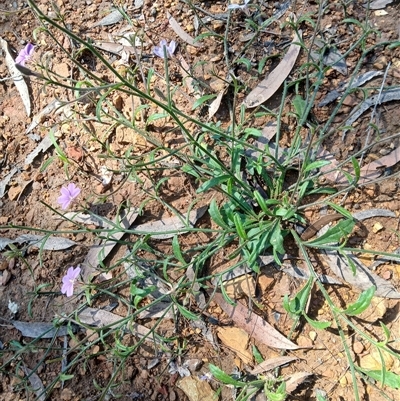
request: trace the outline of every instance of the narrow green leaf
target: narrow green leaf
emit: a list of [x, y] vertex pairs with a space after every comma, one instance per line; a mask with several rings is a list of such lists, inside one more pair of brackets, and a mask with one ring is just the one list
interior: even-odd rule
[[73, 374], [65, 374], [61, 373], [59, 376], [60, 381], [64, 381], [71, 380], [71, 379], [75, 377], [74, 376]]
[[295, 109], [295, 113], [296, 113], [298, 117], [302, 117], [306, 109], [306, 105], [307, 106], [305, 101], [300, 95], [296, 95], [294, 99], [293, 100], [293, 105]]
[[215, 177], [205, 182], [198, 188], [196, 192], [199, 193], [205, 192], [206, 191], [227, 181], [227, 180], [232, 177], [229, 175], [220, 175], [222, 176]]
[[250, 72], [251, 67], [251, 63], [249, 59], [245, 58], [241, 58], [237, 60], [236, 61], [237, 64], [241, 63], [245, 65], [248, 72], [249, 70]]
[[234, 217], [234, 222], [236, 229], [237, 233], [239, 237], [240, 238], [245, 241], [248, 238], [244, 228], [243, 225], [240, 214], [236, 213], [235, 213], [233, 217]]
[[221, 283], [220, 287], [222, 295], [223, 295], [224, 300], [228, 303], [233, 306], [236, 306], [236, 304], [229, 296], [226, 291], [225, 287], [223, 283]]
[[149, 124], [154, 121], [164, 118], [168, 117], [168, 114], [166, 113], [155, 113], [151, 115], [150, 115], [148, 119], [147, 120], [146, 124]]
[[304, 318], [305, 318], [310, 325], [314, 328], [319, 330], [323, 330], [331, 326], [331, 322], [326, 322], [316, 321], [307, 316], [307, 314], [305, 313], [303, 313]]
[[260, 193], [256, 190], [253, 193], [253, 195], [257, 203], [260, 207], [263, 212], [268, 215], [271, 215], [271, 213], [267, 206], [265, 202], [265, 200]]
[[226, 230], [231, 230], [231, 227], [227, 224], [225, 222], [219, 210], [216, 202], [214, 198], [210, 204], [208, 211], [212, 219], [217, 225]]
[[359, 314], [366, 310], [369, 306], [376, 290], [376, 286], [371, 286], [370, 288], [362, 292], [356, 302], [348, 306], [349, 307], [345, 310], [342, 312], [350, 316], [358, 315]]
[[177, 260], [183, 265], [187, 264], [182, 254], [179, 243], [178, 237], [176, 234], [173, 238], [172, 242], [172, 246], [173, 252]]
[[351, 219], [353, 218], [351, 213], [346, 209], [334, 203], [330, 202], [328, 202], [328, 204], [330, 207], [343, 215], [348, 218]]
[[209, 369], [214, 378], [223, 383], [237, 387], [245, 387], [247, 384], [236, 380], [231, 377], [218, 367], [212, 364], [209, 364]]
[[355, 185], [359, 180], [360, 176], [360, 166], [358, 160], [353, 156], [351, 159], [354, 170], [355, 177], [354, 182]]
[[201, 97], [195, 101], [192, 107], [192, 110], [194, 110], [209, 100], [216, 98], [218, 96], [215, 94], [208, 94], [210, 95], [205, 95]]
[[354, 228], [355, 222], [351, 220], [346, 219], [341, 221], [333, 227], [329, 228], [327, 232], [318, 238], [304, 243], [307, 245], [318, 246], [326, 245], [330, 243], [334, 243], [338, 242], [343, 238], [350, 234]]
[[283, 240], [281, 224], [277, 223], [274, 228], [271, 234], [270, 241], [271, 244], [275, 251], [281, 255], [285, 253], [285, 250], [283, 246]]
[[386, 345], [390, 339], [391, 335], [389, 328], [381, 321], [380, 320], [380, 324], [384, 332], [385, 338], [385, 340], [383, 342], [384, 345]]
[[176, 302], [175, 304], [177, 307], [180, 313], [186, 318], [192, 320], [198, 320], [199, 317], [195, 314], [184, 307], [178, 303]]
[[256, 363], [260, 364], [260, 363], [264, 362], [264, 359], [262, 355], [258, 349], [254, 344], [252, 347], [252, 351], [254, 358], [256, 362]]
[[368, 376], [382, 383], [382, 384], [394, 389], [400, 389], [400, 377], [399, 375], [389, 371], [386, 371], [384, 382], [382, 379], [382, 371], [380, 370], [363, 370], [359, 369]]
[[330, 164], [330, 162], [326, 160], [317, 160], [319, 161], [315, 161], [306, 166], [304, 170], [302, 171], [307, 172], [316, 169], [320, 169], [320, 168]]

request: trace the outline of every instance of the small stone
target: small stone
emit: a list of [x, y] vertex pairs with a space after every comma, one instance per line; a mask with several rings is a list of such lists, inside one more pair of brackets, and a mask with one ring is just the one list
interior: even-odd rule
[[67, 154], [68, 158], [70, 158], [78, 162], [82, 160], [84, 155], [83, 152], [82, 148], [75, 146], [71, 146], [67, 148]]
[[22, 188], [18, 185], [17, 186], [11, 187], [9, 188], [8, 192], [8, 196], [10, 200], [16, 200], [20, 193], [22, 192]]
[[194, 46], [189, 45], [186, 47], [186, 51], [187, 50], [189, 54], [193, 55], [197, 55], [197, 54], [199, 50], [198, 48]]
[[339, 381], [339, 382], [342, 387], [346, 387], [348, 383], [346, 376], [342, 376]]
[[217, 31], [222, 28], [224, 27], [225, 23], [224, 21], [220, 20], [213, 20], [211, 24], [212, 25], [212, 29], [216, 31]]
[[375, 234], [382, 230], [384, 228], [382, 224], [380, 222], [376, 222], [378, 223], [375, 223], [372, 229], [372, 230]]
[[381, 275], [383, 279], [388, 280], [390, 280], [392, 278], [393, 272], [390, 270], [385, 270]]
[[73, 396], [73, 391], [68, 388], [64, 388], [61, 393], [61, 397], [60, 395], [61, 400], [66, 401], [67, 401], [71, 400]]
[[354, 95], [347, 95], [343, 102], [343, 105], [351, 107], [355, 107], [354, 106], [359, 104], [360, 102], [358, 98]]
[[381, 70], [385, 69], [388, 63], [387, 58], [385, 56], [381, 56], [377, 58], [374, 63], [373, 66], [375, 69]]
[[364, 350], [364, 346], [361, 341], [356, 341], [353, 345], [353, 350], [355, 353], [356, 354], [361, 354]]
[[314, 342], [315, 341], [317, 337], [317, 333], [314, 331], [310, 331], [309, 334], [310, 339]]
[[203, 363], [202, 362], [200, 359], [189, 359], [185, 361], [188, 368], [192, 373], [200, 369]]
[[11, 277], [11, 274], [7, 269], [3, 271], [2, 275], [0, 275], [0, 286], [6, 286], [9, 281]]
[[195, 29], [194, 28], [193, 24], [187, 24], [186, 27], [185, 26], [187, 32], [194, 32]]
[[274, 284], [275, 280], [273, 277], [269, 277], [263, 274], [261, 274], [258, 278], [258, 285], [260, 286], [261, 292], [262, 293], [264, 293]]
[[114, 97], [113, 102], [113, 103], [115, 107], [118, 111], [121, 111], [123, 107], [123, 100], [121, 96], [119, 95], [118, 95]]
[[64, 63], [60, 63], [55, 65], [53, 70], [55, 71], [53, 72], [63, 77], [69, 77], [70, 73], [70, 70], [68, 64]]
[[375, 186], [368, 186], [370, 187], [366, 187], [364, 191], [366, 194], [368, 196], [372, 198], [375, 197], [376, 192], [375, 190]]

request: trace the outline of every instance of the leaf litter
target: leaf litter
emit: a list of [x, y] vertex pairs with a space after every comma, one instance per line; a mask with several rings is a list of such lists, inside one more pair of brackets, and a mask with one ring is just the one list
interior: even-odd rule
[[301, 44], [300, 46], [302, 32], [298, 31], [295, 35], [293, 41], [284, 57], [277, 67], [248, 94], [243, 103], [248, 108], [253, 108], [260, 105], [269, 99], [279, 88], [288, 76], [293, 68], [301, 49]]
[[29, 118], [31, 111], [31, 105], [29, 91], [28, 87], [25, 81], [23, 76], [17, 68], [16, 68], [14, 59], [11, 55], [8, 44], [4, 39], [0, 37], [0, 46], [5, 54], [5, 59], [7, 67], [21, 98], [27, 114]]
[[[376, 288], [375, 296], [385, 298], [400, 299], [400, 294], [393, 285], [393, 284], [377, 275], [362, 263], [356, 255], [344, 250], [340, 251], [332, 250], [324, 250], [320, 253], [336, 276], [340, 278], [353, 287], [363, 291], [369, 289], [373, 284]], [[353, 214], [353, 218], [360, 221], [375, 217], [391, 217], [396, 218], [396, 213], [383, 209], [372, 209], [366, 211], [358, 212]], [[324, 231], [323, 229], [319, 233], [320, 236]], [[400, 263], [400, 255], [398, 261]]]
[[228, 316], [235, 322], [236, 326], [244, 330], [253, 338], [261, 343], [273, 348], [282, 349], [299, 349], [300, 347], [286, 338], [277, 330], [267, 322], [239, 302], [237, 302], [235, 306], [228, 304], [220, 293], [215, 293], [213, 296], [213, 301], [217, 303]]

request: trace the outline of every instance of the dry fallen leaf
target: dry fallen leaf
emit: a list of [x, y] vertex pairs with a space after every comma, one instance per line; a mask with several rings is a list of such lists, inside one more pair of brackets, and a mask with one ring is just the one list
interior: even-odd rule
[[367, 2], [363, 5], [365, 8], [369, 8], [371, 10], [376, 10], [385, 8], [388, 5], [392, 3], [393, 3], [394, 0], [375, 0], [371, 2]]
[[313, 376], [313, 373], [303, 372], [296, 372], [296, 373], [291, 374], [289, 378], [285, 377], [286, 385], [286, 391], [289, 395], [290, 394], [301, 384], [307, 380], [312, 376]]
[[28, 378], [32, 388], [36, 394], [37, 398], [37, 400], [41, 401], [45, 401], [46, 397], [46, 392], [42, 382], [38, 375], [32, 370], [22, 364], [21, 367], [25, 374]]
[[[392, 167], [400, 161], [400, 147], [398, 147], [387, 155], [379, 159], [367, 164], [361, 168], [359, 182], [358, 180], [357, 185], [366, 185], [371, 181], [379, 177], [384, 172], [384, 168]], [[348, 185], [349, 181], [338, 166], [339, 164], [332, 154], [324, 150], [320, 150], [318, 157], [320, 159], [332, 162], [328, 165], [324, 166], [319, 170], [324, 173], [323, 177], [334, 184], [341, 185]]]
[[15, 62], [9, 50], [8, 44], [5, 40], [0, 37], [0, 46], [3, 50], [5, 54], [5, 58], [6, 64], [10, 74], [13, 79], [14, 83], [16, 86], [22, 100], [24, 106], [26, 110], [27, 115], [30, 116], [31, 112], [31, 105], [28, 87], [22, 75], [15, 65]]
[[234, 352], [244, 363], [248, 365], [252, 364], [253, 357], [250, 351], [248, 350], [249, 336], [245, 331], [239, 328], [235, 327], [219, 327], [217, 330], [217, 334], [222, 343]]
[[[81, 311], [78, 315], [79, 321], [85, 324], [98, 327], [111, 326], [115, 325], [122, 321], [126, 318], [104, 310], [100, 309], [93, 308], [87, 307]], [[153, 335], [152, 331], [144, 326], [134, 322], [130, 322], [127, 324], [125, 324], [126, 330], [130, 332], [134, 335], [140, 338], [147, 337], [145, 339], [153, 342], [162, 343], [157, 336]]]
[[254, 368], [250, 373], [254, 375], [260, 374], [262, 373], [276, 368], [287, 364], [297, 359], [296, 357], [282, 356], [284, 357], [278, 357], [269, 359], [264, 361], [258, 365], [254, 367]]
[[[182, 215], [178, 216], [174, 216], [166, 218], [162, 218], [159, 220], [141, 224], [131, 227], [138, 234], [144, 233], [143, 234], [147, 235], [151, 232], [150, 237], [156, 239], [168, 239], [173, 237], [177, 234], [181, 234], [187, 232], [189, 228], [194, 226], [197, 220], [203, 216], [207, 209], [207, 207], [202, 207], [196, 210], [192, 210], [187, 216]], [[169, 233], [171, 231], [180, 231], [178, 232]], [[158, 232], [159, 234], [154, 234]]]
[[277, 67], [248, 94], [244, 101], [244, 105], [248, 108], [253, 108], [263, 103], [267, 100], [278, 90], [291, 71], [298, 57], [301, 47], [298, 43], [301, 41], [301, 31], [298, 31], [299, 37], [296, 32], [293, 41], [284, 57]]
[[44, 250], [62, 250], [67, 249], [77, 244], [77, 243], [73, 241], [66, 238], [60, 237], [56, 237], [40, 235], [27, 234], [23, 234], [18, 237], [14, 240], [5, 238], [0, 238], [0, 250], [1, 250], [10, 243], [16, 243], [20, 244], [24, 243], [28, 243], [29, 246], [35, 246]]
[[195, 42], [194, 38], [193, 38], [183, 30], [179, 24], [172, 15], [168, 12], [167, 11], [167, 15], [168, 21], [171, 27], [174, 31], [181, 39], [187, 43], [192, 46], [199, 47], [201, 47], [201, 43]]
[[[121, 226], [116, 231], [118, 232], [111, 233], [107, 231], [101, 233], [101, 237], [108, 238], [102, 242], [101, 239], [98, 243], [91, 247], [82, 265], [82, 276], [85, 282], [89, 282], [93, 276], [99, 273], [96, 269], [97, 267], [108, 255], [121, 238], [125, 235], [125, 231], [131, 226], [138, 215], [139, 214], [134, 210], [128, 212], [124, 211], [122, 215], [116, 217], [116, 222], [113, 224], [107, 224], [104, 228], [109, 230], [113, 229], [115, 224]], [[100, 279], [106, 279], [109, 278], [102, 273]]]
[[[54, 324], [50, 323], [42, 322], [33, 322], [15, 321], [11, 321], [14, 327], [21, 332], [22, 336], [26, 337], [35, 338], [52, 338], [55, 336], [63, 336], [68, 334], [68, 330], [65, 326], [57, 328], [54, 327]], [[74, 327], [71, 328], [74, 329]]]
[[99, 21], [92, 25], [89, 29], [91, 29], [98, 26], [107, 26], [115, 24], [121, 21], [124, 17], [123, 13], [119, 9], [115, 9], [109, 14], [104, 17]]
[[[346, 257], [342, 254], [336, 251], [325, 251], [320, 253], [327, 262], [332, 271], [339, 277], [356, 288], [357, 288], [363, 291], [369, 289], [373, 284], [376, 288], [375, 297], [391, 298], [396, 299], [400, 299], [400, 294], [390, 282], [382, 278], [374, 273], [364, 265], [358, 257], [348, 252]], [[364, 211], [353, 213], [353, 218], [360, 221], [374, 217], [396, 217], [395, 213], [389, 210], [383, 209], [370, 209]], [[353, 273], [352, 267], [350, 267], [347, 258], [351, 260], [353, 267], [356, 271], [356, 274]], [[318, 234], [320, 235], [323, 233], [323, 229]], [[400, 262], [400, 255], [398, 259]]]
[[254, 278], [250, 275], [244, 275], [237, 277], [223, 283], [225, 290], [229, 297], [237, 299], [245, 295], [249, 297], [255, 297], [255, 291], [256, 291]]
[[243, 305], [238, 302], [235, 307], [234, 307], [226, 302], [220, 293], [215, 293], [213, 296], [213, 301], [217, 303], [230, 318], [235, 322], [236, 326], [245, 330], [252, 337], [257, 341], [271, 347], [281, 349], [297, 349], [301, 348], [286, 338], [267, 322]]
[[215, 401], [219, 399], [216, 394], [212, 389], [210, 385], [207, 381], [203, 381], [195, 377], [190, 376], [184, 378], [177, 383], [177, 387], [179, 388], [186, 394], [190, 401]]

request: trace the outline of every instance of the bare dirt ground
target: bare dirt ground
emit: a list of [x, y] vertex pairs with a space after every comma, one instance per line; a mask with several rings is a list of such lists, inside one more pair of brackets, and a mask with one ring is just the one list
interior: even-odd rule
[[[59, 113], [45, 116], [30, 137], [25, 132], [32, 120], [26, 113], [12, 80], [0, 81], [0, 181], [17, 167], [0, 202], [1, 237], [14, 238], [27, 231], [21, 226], [55, 231], [73, 229], [75, 224], [61, 219], [54, 211], [61, 186], [73, 180], [81, 189], [85, 206], [94, 213], [112, 220], [123, 201], [139, 208], [147, 197], [145, 176], [142, 183], [127, 181], [123, 174], [115, 173], [111, 187], [101, 185], [102, 166], [117, 171], [122, 167], [116, 159], [108, 159], [103, 144], [107, 143], [114, 154], [122, 157], [130, 145], [137, 156], [145, 155], [154, 148], [153, 142], [96, 121], [94, 107], [90, 102], [77, 104], [79, 111], [90, 117], [83, 122], [79, 115], [62, 122]], [[77, 307], [78, 300], [71, 301], [60, 294], [61, 279], [68, 267], [81, 264], [94, 240], [92, 233], [64, 234], [80, 245], [61, 251], [43, 251], [30, 247], [21, 259], [7, 260], [0, 251], [0, 273], [4, 279], [0, 288], [0, 340], [1, 364], [11, 356], [6, 352], [14, 340], [24, 344], [25, 338], [10, 323], [11, 319], [46, 322]], [[223, 46], [211, 37], [205, 38], [201, 48], [188, 45], [179, 39], [169, 25], [165, 12], [170, 12], [186, 31], [194, 36], [193, 11], [184, 1], [144, 1], [142, 7], [128, 11], [137, 29], [144, 33], [143, 68], [153, 67], [160, 75], [164, 70], [164, 60], [152, 56], [152, 49], [163, 38], [178, 41], [178, 54], [182, 54], [196, 76], [210, 87], [227, 76]], [[335, 328], [315, 332], [306, 324], [292, 340], [307, 348], [290, 352], [298, 360], [281, 371], [282, 376], [301, 371], [313, 373], [312, 379], [298, 388], [290, 398], [294, 400], [312, 400], [316, 388], [324, 390], [331, 400], [354, 400], [351, 376], [338, 332]], [[55, 36], [58, 46], [39, 30], [40, 24], [23, 1], [2, 1], [0, 5], [0, 35], [16, 53], [29, 41], [37, 45], [30, 67], [46, 59], [61, 81], [79, 73], [66, 54], [78, 45], [59, 31]], [[188, 400], [178, 385], [181, 379], [178, 373], [170, 371], [166, 355], [144, 345], [139, 352], [127, 359], [118, 375], [118, 387], [109, 392], [108, 399], [133, 400]], [[200, 366], [192, 369], [192, 375], [198, 377], [206, 373], [209, 361], [230, 373], [244, 370], [246, 366], [238, 354], [217, 339], [218, 347], [213, 347], [200, 331], [182, 319], [177, 322], [165, 319], [160, 329], [164, 336], [176, 336], [176, 346], [186, 343], [185, 353], [178, 358], [179, 365], [193, 359]], [[108, 357], [111, 345], [99, 343], [95, 350], [89, 349], [87, 357], [72, 373], [74, 378], [57, 385], [50, 398], [56, 400], [96, 400], [116, 370], [116, 361]], [[46, 353], [50, 340], [39, 340], [36, 353], [23, 353], [9, 366], [10, 374], [0, 373], [0, 400], [28, 400], [34, 397], [17, 376], [21, 362], [32, 370], [42, 360], [37, 373], [46, 387], [59, 373], [63, 336], [55, 340], [50, 353]], [[266, 267], [257, 278], [255, 297], [258, 303], [255, 310], [283, 334], [288, 335], [292, 324], [282, 306], [282, 296], [295, 293], [302, 285], [302, 281]], [[112, 2], [102, 0], [55, 0], [68, 29], [83, 37], [102, 42], [122, 31], [126, 23], [89, 28], [109, 12]], [[248, 47], [246, 54], [254, 63], [248, 72], [243, 64], [234, 72], [251, 88], [275, 66], [292, 33], [275, 22], [261, 39]], [[177, 168], [162, 168], [153, 178], [167, 178], [162, 187], [163, 199], [183, 214], [195, 199], [200, 207], [209, 204], [212, 195], [197, 195], [195, 182]], [[350, 193], [343, 205], [352, 211], [374, 208], [384, 208], [398, 213], [400, 206], [398, 178], [394, 177], [373, 186], [359, 188]], [[369, 219], [355, 241], [376, 250], [391, 252], [400, 247], [398, 218]], [[360, 321], [373, 337], [380, 320], [387, 325], [396, 337], [399, 333], [399, 302], [381, 298]], [[331, 2], [321, 21], [321, 32], [330, 37], [344, 53], [358, 31], [347, 32], [342, 22], [343, 12], [339, 2]], [[367, 112], [358, 122], [358, 127], [343, 140], [340, 132], [333, 132], [324, 144], [341, 160], [363, 147], [369, 116]], [[390, 61], [385, 86], [400, 85], [400, 51], [378, 47], [361, 70], [385, 70]], [[71, 90], [44, 84], [32, 76], [29, 82], [34, 116], [55, 99], [74, 100]], [[377, 42], [399, 38], [399, 4], [386, 7], [387, 15], [369, 15], [370, 22], [381, 34], [372, 37]], [[397, 100], [378, 107], [380, 133], [385, 137], [398, 133], [400, 128], [400, 111]], [[167, 118], [146, 127], [149, 136], [171, 149], [183, 143], [179, 133], [171, 130]], [[58, 144], [70, 159], [67, 169], [53, 147], [40, 154], [28, 165], [24, 161], [50, 129], [54, 131]], [[233, 56], [243, 45], [245, 13], [234, 13], [228, 41]], [[347, 332], [354, 358], [358, 362], [371, 354], [371, 347], [353, 332]], [[333, 301], [342, 306], [357, 299], [358, 293], [348, 286], [328, 289]], [[226, 12], [227, 3], [223, 1], [194, 2], [201, 17]], [[398, 264], [382, 264], [375, 271], [400, 289], [400, 269]], [[78, 60], [109, 83], [115, 78], [83, 51]], [[157, 219], [166, 212], [158, 202], [147, 202], [139, 222]], [[360, 383], [362, 400], [383, 400], [379, 385]], [[317, 97], [321, 99], [345, 78], [332, 69]], [[133, 115], [135, 107], [130, 98], [120, 95], [113, 98], [113, 105], [125, 115]], [[317, 294], [309, 312], [322, 320], [331, 320], [328, 309]], [[225, 250], [213, 258], [208, 267], [210, 273], [227, 268], [235, 262], [224, 257]], [[291, 4], [291, 11], [299, 15], [317, 12], [317, 4], [300, 0]], [[346, 6], [347, 17], [363, 21], [367, 14], [360, 2], [354, 1]], [[184, 236], [183, 243], [186, 248], [207, 243], [209, 236], [200, 232]], [[348, 97], [334, 123], [341, 124], [362, 95]], [[367, 161], [375, 160], [384, 154], [385, 148], [399, 147], [398, 138], [368, 152]], [[322, 125], [332, 113], [334, 104], [311, 110], [315, 120]], [[227, 125], [229, 121], [229, 100], [225, 99], [213, 119]], [[260, 5], [264, 19], [273, 14], [282, 2], [254, 2]], [[175, 85], [183, 79], [178, 63], [170, 62], [170, 79]], [[191, 114], [192, 103], [184, 90], [178, 99], [181, 110]], [[223, 322], [227, 319], [219, 306], [212, 302], [207, 313]], [[292, 123], [289, 119], [283, 123], [286, 130], [280, 145], [290, 146]], [[357, 63], [360, 53], [354, 50], [346, 59], [349, 75]], [[267, 44], [271, 55], [260, 75], [257, 71], [257, 62], [264, 55]], [[258, 348], [265, 359], [280, 355], [277, 351], [257, 343]], [[45, 14], [54, 17], [55, 11], [49, 1], [36, 2]], [[212, 20], [212, 29], [224, 36], [225, 21]], [[318, 208], [306, 212], [307, 221], [315, 221], [319, 215]], [[8, 77], [8, 72], [4, 59], [0, 57], [0, 77]], [[112, 253], [109, 264], [124, 256], [124, 248]], [[305, 24], [303, 36], [306, 45], [312, 36], [310, 26]], [[210, 218], [206, 215], [197, 222], [198, 227], [209, 228]], [[18, 315], [12, 315], [8, 308], [9, 300], [19, 305]], [[207, 323], [214, 336], [218, 338], [222, 326]], [[225, 388], [220, 396], [222, 400], [234, 399], [231, 391]], [[111, 303], [110, 298], [96, 300], [98, 309]], [[290, 76], [296, 77], [296, 68], [306, 61], [303, 53]], [[395, 390], [385, 389], [386, 396], [394, 400], [398, 395]], [[120, 57], [104, 52], [116, 67]], [[125, 305], [118, 305], [112, 313], [124, 315]], [[154, 241], [161, 251], [171, 245]], [[128, 345], [133, 341], [126, 333], [121, 340]], [[384, 228], [375, 233], [375, 223], [381, 223]], [[381, 82], [379, 77], [368, 84], [378, 86]], [[79, 333], [76, 339], [84, 339], [87, 333]], [[134, 242], [137, 238], [129, 235], [125, 240]], [[266, 121], [256, 121], [260, 130]], [[38, 295], [36, 288], [47, 283]], [[399, 373], [400, 366], [392, 366], [393, 371]], [[143, 320], [143, 324], [151, 328], [151, 322]], [[153, 367], [152, 362], [156, 357], [160, 362]], [[211, 381], [211, 387], [218, 388], [217, 383]], [[135, 56], [131, 55], [130, 62], [135, 63]]]

